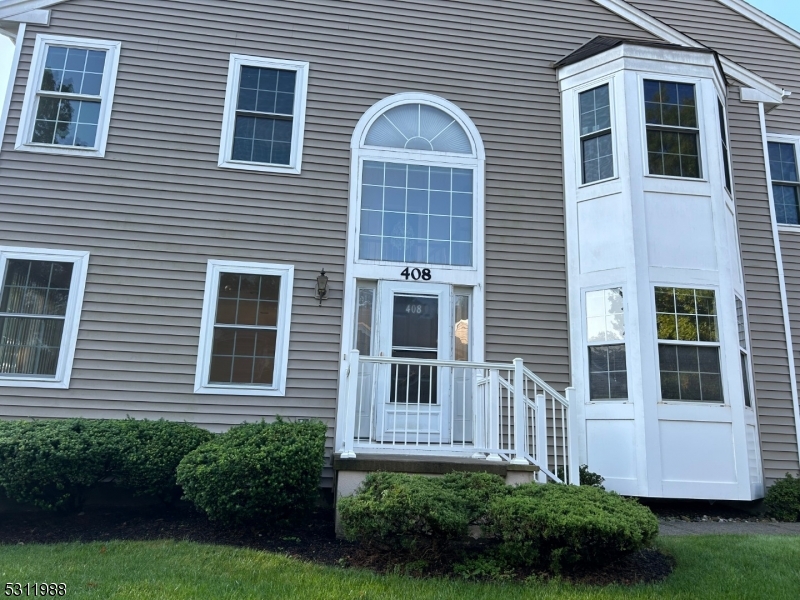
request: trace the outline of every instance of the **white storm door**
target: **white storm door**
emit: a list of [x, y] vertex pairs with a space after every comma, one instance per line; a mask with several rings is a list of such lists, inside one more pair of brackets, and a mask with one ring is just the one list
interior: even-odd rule
[[[383, 442], [420, 445], [445, 443], [449, 441], [450, 369], [431, 365], [393, 364], [381, 366], [379, 379], [375, 430]], [[452, 360], [451, 289], [449, 285], [405, 282], [381, 281], [378, 285], [380, 308], [377, 331], [378, 346], [381, 356], [415, 360]]]

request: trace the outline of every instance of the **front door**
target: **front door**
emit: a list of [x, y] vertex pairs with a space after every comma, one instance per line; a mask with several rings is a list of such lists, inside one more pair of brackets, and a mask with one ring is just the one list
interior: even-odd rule
[[[377, 284], [381, 307], [378, 322], [378, 346], [381, 355], [398, 359], [437, 360], [452, 360], [450, 305], [450, 286], [444, 285], [382, 281]], [[397, 443], [440, 443], [449, 441], [449, 392], [450, 378], [448, 369], [431, 365], [393, 364], [383, 366], [380, 378], [376, 430], [382, 440]]]

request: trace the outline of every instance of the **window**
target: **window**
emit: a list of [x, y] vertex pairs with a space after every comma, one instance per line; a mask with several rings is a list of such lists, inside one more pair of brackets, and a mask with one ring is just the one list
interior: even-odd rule
[[105, 152], [121, 43], [37, 35], [16, 144], [17, 150], [102, 157]]
[[700, 178], [699, 133], [696, 104], [695, 88], [693, 84], [645, 80], [644, 89], [649, 171], [650, 175], [663, 175], [688, 178]]
[[800, 178], [798, 177], [797, 158], [794, 144], [790, 143], [768, 142], [768, 148], [773, 194], [777, 223], [796, 225], [800, 224]]
[[357, 291], [358, 297], [358, 302], [356, 316], [355, 347], [362, 356], [371, 356], [372, 348], [372, 340], [374, 319], [375, 299], [376, 290], [374, 286], [368, 287], [359, 287]]
[[261, 58], [238, 55], [231, 55], [225, 105], [219, 163], [221, 167], [300, 174], [307, 87], [309, 65], [305, 62]]
[[724, 168], [725, 182], [725, 187], [729, 192], [732, 190], [731, 181], [730, 157], [725, 114], [725, 108], [721, 100], [718, 99], [718, 111], [720, 126], [720, 130]]
[[0, 248], [0, 280], [3, 284], [0, 293], [0, 386], [12, 386], [68, 388], [82, 302], [89, 253], [27, 249]]
[[364, 136], [359, 186], [360, 200], [357, 255], [360, 260], [471, 267], [475, 267], [477, 174], [479, 161], [468, 133], [452, 114], [436, 106], [418, 102], [395, 105], [373, 119]]
[[454, 360], [459, 361], [468, 361], [470, 357], [470, 341], [469, 320], [470, 298], [469, 294], [462, 294], [456, 293], [454, 297]]
[[365, 161], [363, 165], [360, 231], [360, 259], [416, 263], [472, 266], [473, 202], [473, 172], [469, 169]]
[[580, 133], [582, 164], [582, 180], [584, 184], [610, 178], [614, 175], [609, 85], [606, 84], [591, 90], [581, 93], [579, 97], [580, 115]]
[[205, 291], [195, 392], [253, 395], [284, 395], [285, 387], [293, 278], [293, 266], [232, 262], [211, 260], [209, 264]]
[[586, 297], [587, 332], [590, 383], [589, 388], [590, 401], [628, 399], [624, 316], [622, 288], [613, 288], [587, 292]]
[[736, 305], [739, 342], [740, 346], [741, 366], [742, 371], [744, 395], [745, 407], [751, 407], [752, 403], [749, 379], [749, 361], [747, 340], [743, 304], [740, 298], [735, 297]]
[[664, 342], [658, 344], [662, 400], [697, 401], [723, 403], [723, 396], [719, 349], [719, 342], [715, 296], [712, 290], [674, 288], [670, 287], [655, 287], [655, 298], [658, 339]]

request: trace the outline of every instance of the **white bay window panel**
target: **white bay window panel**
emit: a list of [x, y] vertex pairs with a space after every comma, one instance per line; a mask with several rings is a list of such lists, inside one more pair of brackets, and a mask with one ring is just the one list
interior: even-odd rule
[[246, 395], [285, 395], [293, 281], [293, 266], [210, 260], [208, 268], [202, 318], [195, 392]]
[[36, 39], [16, 144], [16, 150], [101, 157], [105, 154], [121, 44], [116, 42], [38, 35]]
[[88, 263], [88, 253], [20, 248], [0, 248], [0, 361], [0, 386], [68, 388], [74, 354]]
[[300, 174], [301, 168], [309, 63], [304, 62], [239, 55], [233, 54], [230, 60], [219, 159], [219, 167], [292, 174]]

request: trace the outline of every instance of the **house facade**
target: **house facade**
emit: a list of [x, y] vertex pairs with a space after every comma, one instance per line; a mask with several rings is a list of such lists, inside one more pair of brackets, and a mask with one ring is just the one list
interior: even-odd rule
[[188, 421], [215, 430], [261, 418], [320, 419], [329, 424], [327, 487], [339, 473], [380, 467], [399, 457], [424, 465], [484, 465], [574, 483], [579, 463], [605, 476], [607, 488], [642, 497], [755, 500], [774, 479], [800, 471], [797, 375], [800, 334], [800, 35], [739, 0], [379, 1], [189, 1], [0, 0], [0, 30], [15, 41], [14, 64], [0, 124], [0, 418], [162, 418]]

